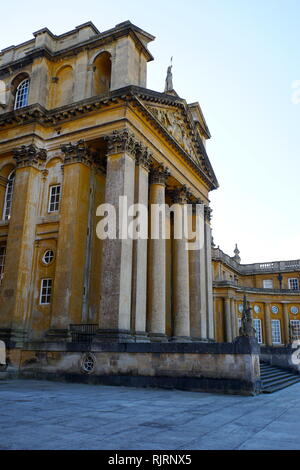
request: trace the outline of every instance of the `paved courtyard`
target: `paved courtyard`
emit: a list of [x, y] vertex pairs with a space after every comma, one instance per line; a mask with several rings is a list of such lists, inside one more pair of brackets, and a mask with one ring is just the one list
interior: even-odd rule
[[149, 389], [77, 384], [29, 380], [0, 380], [0, 449], [103, 449], [129, 450], [152, 449], [156, 450], [171, 449], [181, 450], [204, 449], [300, 449], [300, 385], [296, 384], [284, 390], [271, 395], [260, 395], [256, 397], [234, 396], [172, 390]]

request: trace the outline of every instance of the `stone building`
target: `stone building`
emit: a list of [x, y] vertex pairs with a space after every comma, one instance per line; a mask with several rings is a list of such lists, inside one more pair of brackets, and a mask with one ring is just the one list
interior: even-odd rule
[[[211, 136], [199, 103], [188, 103], [173, 90], [171, 65], [168, 70], [164, 93], [147, 89], [147, 62], [154, 60], [147, 46], [155, 37], [127, 21], [101, 33], [90, 21], [58, 37], [46, 28], [33, 33], [34, 39], [0, 51], [0, 339], [6, 343], [9, 365], [30, 376], [60, 376], [105, 383], [149, 385], [254, 394], [260, 390], [259, 350], [256, 341], [238, 335], [239, 307], [243, 294], [247, 293], [253, 307], [259, 341], [271, 345], [272, 337], [288, 342], [289, 319], [298, 331], [299, 292], [299, 261], [250, 265], [241, 265], [237, 249], [231, 258], [212, 244], [210, 220], [209, 193], [219, 186], [206, 151], [206, 141]], [[118, 221], [124, 215], [118, 203], [125, 198], [129, 207], [134, 203], [149, 208], [156, 204], [202, 207], [203, 216], [197, 219], [195, 210], [191, 215], [193, 227], [197, 224], [201, 240], [198, 250], [186, 250], [186, 240], [175, 237], [174, 215], [168, 211], [160, 223], [160, 229], [170, 231], [168, 239], [149, 237], [154, 222], [150, 216], [146, 238], [134, 239], [122, 236], [119, 228], [115, 238], [102, 239], [97, 232], [104, 204], [116, 207]], [[277, 286], [278, 274], [282, 274], [281, 286]]]
[[[147, 63], [153, 59], [147, 46], [155, 37], [127, 21], [101, 33], [90, 21], [58, 37], [46, 28], [33, 33], [34, 38], [22, 44], [4, 49], [0, 54], [1, 101], [0, 106], [0, 248], [1, 276], [0, 299], [0, 337], [17, 349], [29, 342], [73, 341], [79, 335], [95, 335], [99, 341], [117, 342], [215, 340], [213, 308], [209, 192], [219, 186], [205, 150], [205, 143], [210, 134], [198, 102], [189, 104], [172, 89], [172, 78], [169, 72], [165, 93], [147, 90]], [[203, 203], [205, 212], [201, 232], [203, 236], [203, 249], [189, 253], [178, 240], [100, 240], [96, 233], [98, 206], [103, 203], [117, 205], [120, 196], [126, 196], [129, 203]]]
[[218, 247], [212, 247], [213, 271], [214, 309], [216, 330], [215, 335], [216, 341], [225, 341], [230, 342], [238, 335], [243, 307], [243, 296], [246, 295], [251, 307], [254, 326], [259, 344], [277, 347], [289, 344], [294, 339], [300, 339], [300, 260], [296, 260], [247, 264], [242, 264], [237, 245], [231, 258]]

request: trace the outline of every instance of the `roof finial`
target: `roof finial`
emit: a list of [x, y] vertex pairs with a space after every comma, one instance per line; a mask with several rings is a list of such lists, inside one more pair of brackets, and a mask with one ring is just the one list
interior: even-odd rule
[[235, 244], [235, 248], [234, 252], [235, 256], [232, 258], [238, 263], [242, 262], [241, 261], [240, 255], [239, 257], [240, 252], [238, 248], [237, 244]]
[[168, 67], [167, 71], [167, 75], [165, 85], [165, 93], [172, 91], [173, 91], [172, 73], [171, 68], [172, 70], [172, 63], [173, 55], [171, 58], [170, 65]]

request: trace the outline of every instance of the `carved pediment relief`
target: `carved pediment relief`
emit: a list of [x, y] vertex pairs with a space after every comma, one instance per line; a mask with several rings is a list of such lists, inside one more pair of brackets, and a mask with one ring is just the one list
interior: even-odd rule
[[190, 131], [184, 121], [181, 111], [177, 109], [173, 109], [155, 106], [147, 106], [147, 108], [167, 131], [176, 141], [189, 155], [192, 160], [199, 166], [203, 168], [203, 164], [199, 155], [198, 155], [193, 143], [190, 135]]

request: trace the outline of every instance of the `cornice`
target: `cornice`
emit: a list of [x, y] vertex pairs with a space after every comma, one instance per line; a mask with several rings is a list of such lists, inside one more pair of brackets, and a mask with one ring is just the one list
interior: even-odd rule
[[[138, 47], [144, 54], [148, 62], [154, 59], [151, 53], [143, 43], [138, 36], [138, 33], [142, 30], [130, 23], [118, 28], [114, 28], [103, 32], [96, 36], [58, 51], [52, 51], [46, 47], [35, 48], [27, 52], [25, 56], [21, 58], [10, 62], [0, 67], [0, 77], [2, 77], [14, 70], [21, 68], [33, 62], [34, 59], [38, 57], [46, 57], [52, 61], [59, 61], [63, 56], [75, 55], [85, 49], [90, 49], [110, 43], [123, 36], [130, 36]], [[55, 40], [59, 40], [61, 36], [55, 36]]]
[[[180, 153], [188, 164], [201, 178], [208, 186], [212, 190], [218, 188], [218, 183], [211, 166], [204, 146], [201, 140], [193, 126], [193, 121], [185, 101], [180, 98], [135, 86], [129, 86], [108, 93], [104, 95], [92, 97], [72, 104], [50, 110], [46, 109], [39, 104], [35, 104], [21, 109], [0, 114], [0, 127], [20, 125], [37, 122], [44, 126], [52, 126], [75, 119], [79, 118], [86, 114], [96, 111], [113, 103], [128, 102], [137, 107], [156, 128], [172, 146], [176, 151]], [[165, 104], [180, 108], [187, 113], [188, 117], [185, 121], [191, 130], [192, 140], [198, 153], [200, 158], [205, 162], [206, 171], [194, 162], [186, 151], [176, 141], [140, 100], [146, 100], [152, 103], [158, 103]]]

